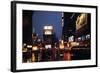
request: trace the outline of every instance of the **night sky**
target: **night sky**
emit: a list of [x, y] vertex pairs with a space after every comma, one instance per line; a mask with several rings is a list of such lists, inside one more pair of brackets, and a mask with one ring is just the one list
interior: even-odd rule
[[46, 25], [50, 25], [51, 26], [52, 25], [54, 29], [54, 32], [57, 34], [55, 34], [58, 39], [61, 39], [62, 33], [62, 24], [61, 26], [62, 22], [62, 17], [61, 12], [57, 12], [43, 11], [34, 11], [32, 17], [32, 27], [33, 33], [35, 31], [39, 36], [39, 38], [43, 38], [43, 27]]

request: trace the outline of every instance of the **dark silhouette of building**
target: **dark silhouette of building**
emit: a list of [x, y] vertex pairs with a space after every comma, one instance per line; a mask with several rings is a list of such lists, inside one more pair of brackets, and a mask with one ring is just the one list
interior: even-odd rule
[[23, 19], [23, 24], [22, 22], [23, 26], [23, 43], [31, 44], [32, 42], [32, 17], [33, 11], [28, 11], [30, 10], [26, 11], [28, 10], [23, 10], [23, 17], [22, 15]]
[[64, 26], [62, 32], [63, 30], [62, 36], [63, 34], [63, 39], [66, 41], [68, 41], [68, 39], [70, 36], [75, 35], [76, 27], [76, 20], [77, 16], [81, 13], [66, 13], [68, 12], [64, 13], [64, 18], [63, 16], [64, 20]]

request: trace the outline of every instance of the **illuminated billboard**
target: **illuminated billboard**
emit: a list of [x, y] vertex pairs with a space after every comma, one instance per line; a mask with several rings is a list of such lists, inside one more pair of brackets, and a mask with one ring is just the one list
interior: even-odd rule
[[87, 24], [87, 14], [85, 13], [80, 14], [77, 18], [76, 23], [76, 30], [78, 30]]
[[53, 26], [44, 26], [44, 33], [45, 35], [49, 35], [53, 34]]

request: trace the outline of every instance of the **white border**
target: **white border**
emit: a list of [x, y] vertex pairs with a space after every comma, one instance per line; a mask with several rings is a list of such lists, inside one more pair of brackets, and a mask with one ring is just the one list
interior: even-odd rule
[[[16, 57], [17, 55], [16, 60], [16, 66], [17, 70], [34, 69], [45, 68], [60, 67], [69, 67], [80, 66], [95, 65], [96, 65], [95, 59], [96, 57], [96, 43], [95, 45], [96, 41], [96, 35], [95, 37], [96, 33], [96, 15], [95, 17], [96, 10], [93, 8], [89, 8], [75, 7], [55, 6], [51, 6], [45, 5], [47, 6], [43, 5], [37, 5], [31, 4], [33, 5], [29, 4], [31, 5], [25, 4], [17, 4], [16, 13], [17, 20], [16, 21], [16, 25], [17, 31], [16, 29], [17, 36], [16, 41], [17, 39], [16, 44], [17, 42], [16, 47], [17, 45], [16, 50]], [[68, 12], [80, 12], [91, 13], [91, 40], [92, 38], [91, 43], [92, 44], [94, 45], [91, 45], [91, 60], [86, 60], [82, 61], [84, 60], [74, 61], [66, 61], [52, 62], [48, 62], [50, 63], [46, 62], [32, 63], [22, 63], [22, 10], [36, 10], [49, 11], [53, 11]]]

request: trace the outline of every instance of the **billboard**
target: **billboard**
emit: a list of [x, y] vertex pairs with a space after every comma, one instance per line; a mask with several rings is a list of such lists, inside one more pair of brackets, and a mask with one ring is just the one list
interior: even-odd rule
[[80, 14], [77, 18], [76, 23], [76, 30], [78, 30], [84, 26], [87, 25], [87, 14], [85, 13]]

